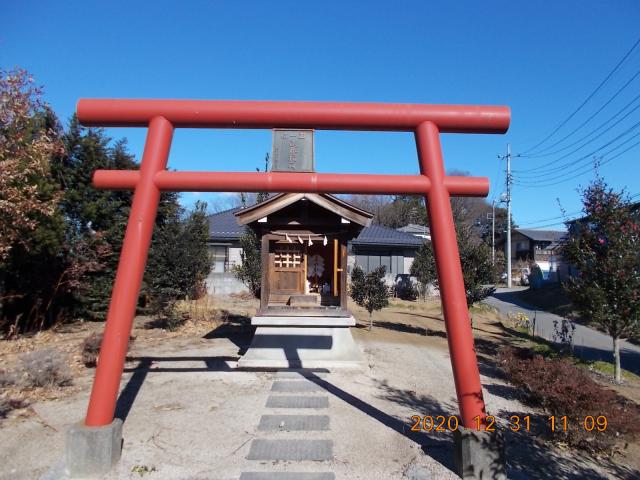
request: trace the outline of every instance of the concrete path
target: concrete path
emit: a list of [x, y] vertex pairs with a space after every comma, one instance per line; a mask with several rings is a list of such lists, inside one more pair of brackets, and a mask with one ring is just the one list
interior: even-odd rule
[[[271, 388], [271, 392], [265, 404], [265, 413], [260, 419], [258, 430], [263, 436], [252, 440], [247, 458], [258, 466], [268, 465], [267, 470], [245, 471], [241, 475], [239, 480], [335, 480], [335, 474], [327, 469], [329, 463], [333, 458], [333, 441], [330, 437], [330, 416], [326, 415], [329, 405], [329, 398], [326, 391], [315, 383], [308, 380], [303, 373], [284, 371], [277, 373]], [[317, 462], [316, 471], [293, 471], [283, 472], [276, 462], [288, 462], [294, 465], [303, 462]], [[294, 432], [292, 437], [285, 432]]]
[[[534, 335], [556, 343], [560, 343], [560, 331], [564, 322], [575, 326], [572, 339], [572, 343], [575, 355], [588, 360], [601, 360], [612, 362], [612, 340], [610, 336], [595, 330], [570, 321], [560, 316], [545, 311], [539, 310], [520, 299], [518, 292], [529, 287], [517, 287], [512, 289], [504, 288], [498, 288], [494, 294], [483, 301], [496, 308], [504, 315], [522, 312], [534, 323]], [[622, 341], [620, 346], [621, 350], [621, 363], [623, 368], [640, 375], [640, 348], [626, 341]]]

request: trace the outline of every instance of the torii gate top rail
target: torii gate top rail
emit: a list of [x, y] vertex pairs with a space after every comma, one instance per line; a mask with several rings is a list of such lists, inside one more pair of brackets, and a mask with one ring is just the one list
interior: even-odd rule
[[413, 131], [422, 123], [427, 121], [435, 124], [441, 133], [505, 133], [511, 121], [509, 107], [499, 106], [438, 105], [328, 102], [224, 101], [188, 100], [80, 99], [77, 105], [77, 112], [80, 122], [85, 126], [147, 127], [153, 118], [159, 116], [164, 117], [176, 128], [238, 128], [242, 129], [305, 128], [341, 130], [400, 131]]
[[[99, 188], [134, 189], [133, 200], [117, 271], [95, 378], [85, 422], [89, 426], [107, 425], [113, 418], [132, 324], [156, 215], [161, 190], [188, 191], [250, 191], [336, 193], [397, 193], [425, 195], [456, 390], [463, 425], [471, 428], [486, 415], [470, 323], [450, 201], [450, 196], [486, 196], [490, 187], [487, 178], [445, 176], [439, 133], [504, 133], [509, 126], [510, 114], [508, 107], [356, 103], [164, 100], [82, 99], [77, 104], [78, 119], [85, 126], [149, 127], [139, 171], [96, 171], [93, 184]], [[212, 128], [298, 128], [397, 131], [414, 131], [421, 175], [391, 175], [273, 172], [269, 173], [241, 172], [168, 172], [166, 168], [173, 132], [175, 127]]]

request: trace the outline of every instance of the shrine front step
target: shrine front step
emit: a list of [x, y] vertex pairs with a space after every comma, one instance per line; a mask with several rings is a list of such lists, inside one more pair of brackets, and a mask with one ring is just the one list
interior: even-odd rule
[[349, 327], [355, 325], [355, 317], [310, 317], [258, 316], [252, 318], [252, 325], [257, 326], [251, 345], [247, 351], [238, 362], [239, 368], [265, 368], [270, 369], [293, 368], [348, 368], [359, 369], [365, 367], [365, 358], [353, 338]]
[[320, 304], [319, 298], [320, 299], [318, 294], [307, 294], [305, 295], [291, 295], [288, 301], [288, 305], [293, 306], [301, 306], [306, 307], [304, 306], [314, 307]]

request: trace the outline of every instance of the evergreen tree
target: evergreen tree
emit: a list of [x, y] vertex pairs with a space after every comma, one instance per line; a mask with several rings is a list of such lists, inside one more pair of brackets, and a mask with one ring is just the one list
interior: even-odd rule
[[205, 281], [211, 267], [207, 244], [208, 238], [208, 224], [206, 216], [206, 202], [197, 202], [192, 211], [185, 217], [183, 209], [176, 203], [172, 203], [165, 211], [165, 219], [155, 232], [149, 254], [145, 276], [145, 282], [151, 301], [152, 312], [161, 315], [171, 310], [175, 301], [186, 297], [197, 298], [205, 292]]
[[563, 258], [578, 269], [578, 275], [570, 278], [565, 287], [572, 299], [574, 306], [587, 321], [597, 324], [613, 338], [614, 371], [616, 383], [621, 381], [620, 351], [619, 342], [621, 338], [637, 335], [640, 331], [640, 222], [625, 191], [616, 192], [609, 188], [604, 180], [599, 177], [581, 192], [585, 217], [574, 225], [568, 224], [571, 229], [569, 238], [562, 247]]
[[366, 309], [369, 313], [369, 330], [372, 330], [372, 313], [388, 306], [388, 294], [384, 279], [386, 269], [385, 266], [381, 266], [365, 275], [361, 268], [357, 266], [353, 270], [351, 276], [351, 297], [358, 305]]
[[234, 272], [237, 278], [241, 280], [249, 289], [256, 298], [260, 296], [262, 270], [261, 269], [261, 247], [259, 239], [252, 229], [247, 228], [240, 238], [240, 245], [242, 249], [241, 258], [241, 264], [235, 267]]
[[[474, 235], [470, 225], [462, 223], [457, 223], [456, 228], [458, 246], [464, 282], [467, 305], [470, 306], [482, 300], [495, 291], [495, 287], [491, 285], [494, 281], [495, 277], [490, 248]], [[411, 269], [411, 275], [416, 276], [424, 292], [430, 283], [438, 284], [436, 265], [431, 242], [425, 242], [418, 250]]]
[[419, 292], [424, 301], [425, 299], [430, 285], [435, 283], [437, 280], [437, 275], [431, 241], [425, 241], [418, 249], [411, 266], [410, 275], [416, 277], [419, 287]]
[[111, 139], [105, 135], [103, 129], [82, 128], [74, 114], [64, 137], [66, 154], [55, 163], [53, 173], [58, 179], [64, 191], [64, 196], [60, 204], [61, 209], [69, 224], [68, 236], [76, 241], [88, 241], [95, 238], [97, 234], [101, 240], [101, 248], [107, 253], [102, 260], [102, 268], [88, 273], [83, 283], [83, 288], [76, 292], [76, 315], [93, 320], [105, 319], [132, 199], [132, 191], [97, 190], [91, 183], [93, 174], [97, 169], [136, 169], [137, 165], [132, 155], [126, 151], [126, 140], [120, 140], [110, 147]]

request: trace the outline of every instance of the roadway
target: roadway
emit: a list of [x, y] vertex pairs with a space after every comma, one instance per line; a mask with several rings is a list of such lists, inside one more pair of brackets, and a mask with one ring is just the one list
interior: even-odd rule
[[[521, 300], [518, 292], [529, 287], [516, 287], [511, 289], [505, 288], [498, 288], [493, 295], [483, 301], [494, 307], [501, 313], [505, 315], [510, 313], [514, 314], [520, 312], [524, 313], [534, 324], [534, 335], [555, 343], [560, 343], [560, 332], [563, 322], [567, 322], [575, 327], [571, 341], [574, 355], [587, 360], [601, 360], [613, 362], [612, 350], [613, 346], [612, 338], [608, 335], [593, 329], [568, 320], [563, 317], [541, 310]], [[640, 375], [640, 347], [625, 341], [620, 341], [620, 347], [622, 368]]]

